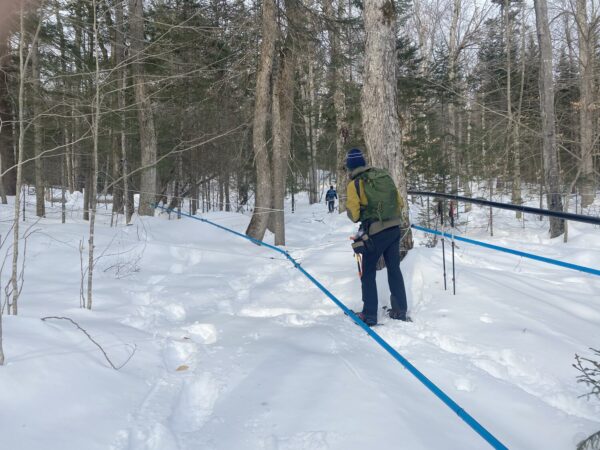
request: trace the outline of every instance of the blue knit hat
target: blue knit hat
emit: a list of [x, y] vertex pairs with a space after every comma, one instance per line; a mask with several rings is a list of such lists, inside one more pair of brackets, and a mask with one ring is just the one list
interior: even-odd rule
[[362, 166], [366, 166], [366, 162], [363, 154], [361, 150], [357, 148], [353, 148], [347, 153], [346, 160], [346, 165], [347, 169], [351, 171], [357, 168]]

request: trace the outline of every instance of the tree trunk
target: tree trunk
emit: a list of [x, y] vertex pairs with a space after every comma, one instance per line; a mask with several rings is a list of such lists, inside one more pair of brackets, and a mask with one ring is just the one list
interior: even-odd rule
[[141, 151], [141, 160], [140, 201], [138, 211], [140, 215], [152, 216], [154, 212], [153, 205], [156, 201], [157, 187], [157, 173], [156, 169], [157, 151], [157, 141], [151, 101], [146, 88], [143, 64], [144, 56], [144, 29], [143, 6], [142, 0], [129, 0], [130, 28], [130, 45], [133, 62], [132, 67], [134, 86], [135, 99], [138, 106], [138, 116]]
[[284, 202], [286, 190], [286, 182], [290, 149], [294, 101], [294, 81], [295, 57], [293, 45], [292, 28], [296, 22], [296, 9], [293, 1], [287, 0], [286, 9], [290, 23], [287, 36], [278, 58], [278, 69], [273, 90], [273, 205], [273, 222], [275, 234], [275, 245], [285, 245], [285, 235]]
[[[113, 38], [114, 53], [113, 54], [113, 61], [115, 69], [117, 90], [116, 95], [113, 95], [113, 103], [116, 107], [119, 119], [123, 118], [123, 111], [121, 107], [124, 93], [122, 88], [123, 68], [121, 67], [125, 58], [123, 51], [124, 44], [123, 29], [123, 2], [118, 1], [115, 5], [115, 28]], [[112, 212], [113, 217], [123, 213], [123, 207], [125, 203], [125, 199], [121, 183], [123, 164], [122, 150], [121, 145], [125, 130], [121, 129], [119, 133], [113, 133], [112, 150], [112, 193], [113, 197]], [[124, 128], [121, 123], [119, 128]]]
[[[513, 144], [514, 148], [513, 157], [513, 183], [512, 202], [515, 204], [522, 204], [521, 181], [521, 131], [522, 111], [524, 94], [525, 78], [526, 65], [525, 48], [526, 29], [521, 29], [521, 54], [520, 87], [519, 97], [515, 122], [513, 128]], [[525, 6], [522, 2], [521, 9], [521, 18], [525, 22]], [[516, 213], [516, 218], [520, 219], [522, 215], [520, 211]]]
[[271, 172], [267, 144], [267, 122], [270, 100], [270, 79], [272, 71], [277, 30], [276, 15], [276, 6], [273, 0], [264, 0], [262, 7], [262, 40], [260, 48], [260, 56], [257, 74], [253, 127], [253, 149], [255, 157], [257, 180], [254, 212], [245, 234], [255, 239], [262, 240], [266, 231], [269, 219], [269, 214], [265, 214], [271, 209], [272, 192], [271, 179]]
[[[462, 178], [462, 184], [465, 196], [472, 197], [473, 193], [471, 187], [471, 163], [468, 150], [465, 154], [463, 164], [463, 170], [461, 174]], [[467, 148], [470, 149], [472, 144], [472, 111], [470, 107], [467, 111], [466, 143]], [[470, 212], [472, 208], [472, 203], [464, 203], [464, 212]]]
[[230, 175], [229, 171], [226, 172], [225, 181], [225, 187], [224, 185], [225, 193], [225, 211], [227, 212], [231, 212], [232, 210], [231, 206], [230, 187]]
[[[562, 204], [556, 145], [555, 126], [554, 94], [551, 37], [549, 27], [547, 5], [546, 0], [534, 0], [534, 4], [536, 20], [536, 27], [539, 47], [540, 63], [540, 73], [539, 84], [543, 142], [543, 158], [545, 182], [547, 194], [548, 209], [562, 213]], [[550, 237], [554, 238], [563, 233], [564, 223], [562, 219], [550, 217]]]
[[86, 171], [85, 182], [83, 192], [83, 220], [89, 220], [89, 215], [91, 207], [92, 176], [92, 166], [91, 157], [88, 157], [86, 163]]
[[34, 139], [34, 150], [35, 160], [34, 164], [35, 170], [36, 211], [38, 217], [45, 217], [45, 198], [43, 172], [43, 161], [41, 157], [43, 137], [43, 130], [41, 122], [41, 112], [42, 108], [41, 101], [40, 73], [39, 60], [39, 47], [37, 39], [32, 45], [31, 52], [32, 88], [33, 119]]
[[313, 204], [318, 202], [318, 186], [316, 156], [316, 145], [318, 141], [315, 98], [314, 63], [312, 53], [310, 49], [312, 44], [308, 43], [309, 47], [306, 51], [306, 69], [304, 75], [304, 82], [301, 90], [301, 94], [303, 106], [303, 117], [306, 143], [309, 160], [308, 176], [309, 186], [309, 203]]
[[582, 207], [586, 207], [593, 203], [596, 193], [596, 187], [593, 158], [594, 136], [593, 118], [594, 98], [594, 52], [592, 30], [587, 17], [587, 0], [576, 0], [576, 21], [578, 33], [579, 51], [579, 63], [580, 75], [579, 79], [580, 99], [579, 105], [580, 127], [580, 158], [579, 165], [581, 169], [580, 184]]
[[336, 181], [338, 194], [340, 198], [338, 202], [338, 209], [339, 213], [345, 212], [346, 208], [344, 199], [341, 198], [341, 193], [345, 192], [348, 179], [345, 163], [347, 150], [346, 146], [349, 138], [349, 126], [347, 120], [347, 116], [345, 92], [345, 83], [342, 52], [340, 40], [340, 32], [338, 22], [343, 19], [345, 10], [343, 2], [339, 1], [337, 15], [333, 11], [333, 0], [326, 0], [324, 9], [329, 22], [328, 31], [328, 36], [331, 43], [331, 63], [333, 94], [333, 100], [336, 119], [336, 158], [337, 166]]
[[[373, 0], [365, 3], [363, 11], [366, 35], [364, 68], [363, 75], [364, 81], [361, 100], [362, 119], [366, 145], [374, 164], [389, 170], [407, 207], [408, 202], [403, 153], [401, 147], [401, 133], [397, 109], [396, 74], [396, 18], [397, 14], [394, 4], [391, 0]], [[408, 208], [404, 207], [403, 212], [403, 228], [407, 228], [407, 235], [401, 245], [405, 252], [413, 246], [409, 225]]]
[[0, 149], [1, 175], [0, 182], [2, 182], [6, 194], [11, 196], [16, 194], [16, 179], [15, 160], [13, 148], [13, 140], [11, 127], [7, 125], [11, 122], [11, 108], [9, 99], [7, 70], [10, 59], [7, 37], [4, 31], [0, 29]]
[[[125, 224], [128, 225], [131, 219], [133, 212], [133, 202], [129, 202], [129, 195], [127, 148], [126, 121], [125, 113], [126, 101], [125, 97], [127, 89], [127, 67], [120, 67], [118, 71], [118, 100], [120, 124], [120, 131], [121, 169], [123, 188], [123, 211], [125, 219]], [[123, 2], [116, 2], [115, 16], [116, 22], [116, 37], [117, 45], [116, 50], [118, 55], [119, 61], [124, 62], [126, 55], [123, 6]]]
[[311, 175], [313, 182], [311, 193], [312, 199], [310, 203], [317, 203], [320, 201], [319, 197], [320, 187], [317, 161], [318, 147], [321, 131], [320, 122], [321, 124], [322, 103], [317, 94], [317, 89], [314, 59], [311, 57], [309, 64], [309, 69], [308, 88], [310, 104], [310, 135], [311, 143], [310, 147], [311, 153]]
[[459, 178], [457, 139], [457, 108], [455, 102], [457, 88], [456, 83], [457, 70], [456, 66], [458, 61], [459, 51], [457, 47], [457, 43], [458, 23], [461, 10], [461, 0], [454, 0], [450, 31], [448, 50], [448, 88], [449, 92], [447, 93], [448, 101], [446, 127], [444, 139], [445, 149], [450, 159], [451, 187], [451, 193], [458, 194], [458, 176]]
[[92, 134], [93, 146], [91, 162], [91, 170], [90, 213], [89, 228], [88, 251], [88, 269], [87, 292], [87, 298], [86, 307], [88, 310], [92, 309], [93, 301], [94, 254], [95, 222], [97, 199], [98, 160], [99, 129], [100, 115], [100, 79], [98, 31], [96, 0], [92, 0], [93, 8], [93, 28], [95, 67], [95, 92], [93, 108], [92, 127]]
[[[18, 103], [17, 105], [18, 111], [19, 135], [18, 140], [17, 155], [16, 186], [17, 192], [15, 196], [13, 223], [13, 241], [11, 282], [12, 296], [8, 311], [9, 313], [12, 306], [12, 315], [18, 315], [18, 303], [20, 291], [19, 282], [19, 269], [18, 265], [19, 257], [19, 231], [20, 197], [22, 182], [24, 151], [24, 143], [25, 125], [24, 121], [25, 99], [25, 86], [26, 70], [31, 54], [30, 50], [25, 58], [24, 55], [24, 49], [25, 45], [24, 38], [25, 34], [24, 15], [23, 7], [21, 7], [20, 16], [19, 62], [19, 80]], [[32, 44], [36, 42], [40, 27], [38, 23], [38, 28], [32, 40]]]
[[[512, 156], [512, 171], [513, 173], [511, 199], [512, 203], [517, 205], [521, 204], [520, 171], [520, 159], [517, 147], [518, 146], [516, 126], [513, 112], [512, 99], [512, 26], [510, 10], [510, 0], [504, 0], [503, 6], [504, 20], [505, 45], [506, 59], [506, 102], [507, 114], [506, 145], [506, 154]], [[521, 218], [521, 212], [515, 212], [516, 218]]]

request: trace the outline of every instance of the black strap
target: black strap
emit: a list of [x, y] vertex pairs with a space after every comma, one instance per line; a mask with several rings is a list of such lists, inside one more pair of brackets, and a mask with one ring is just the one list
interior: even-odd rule
[[360, 177], [359, 179], [358, 177], [354, 179], [354, 183], [357, 194], [359, 201], [359, 205], [360, 203]]

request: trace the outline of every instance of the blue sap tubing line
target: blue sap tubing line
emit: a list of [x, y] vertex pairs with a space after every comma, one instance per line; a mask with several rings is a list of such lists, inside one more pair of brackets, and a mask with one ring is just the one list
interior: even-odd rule
[[537, 255], [524, 252], [479, 241], [438, 231], [415, 225], [411, 225], [412, 228], [428, 233], [442, 236], [475, 245], [527, 258], [550, 264], [567, 268], [591, 274], [593, 275], [600, 276], [600, 270], [584, 266], [569, 263]]
[[[393, 348], [380, 336], [361, 320], [344, 304], [307, 271], [286, 251], [274, 246], [248, 236], [203, 218], [190, 215], [182, 212], [181, 215], [206, 223], [260, 245], [275, 251], [285, 256], [292, 264], [355, 322], [359, 326], [385, 350], [404, 367], [448, 407], [452, 410], [468, 425], [495, 449], [504, 450], [509, 449], [495, 437], [484, 427], [422, 373], [406, 359]], [[168, 211], [168, 209], [160, 206], [155, 207]]]

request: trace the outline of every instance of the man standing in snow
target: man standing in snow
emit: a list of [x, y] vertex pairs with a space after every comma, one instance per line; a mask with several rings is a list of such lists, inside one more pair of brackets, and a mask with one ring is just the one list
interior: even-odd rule
[[346, 207], [348, 216], [352, 221], [361, 223], [359, 232], [355, 238], [354, 248], [362, 257], [361, 284], [362, 289], [363, 309], [358, 315], [368, 326], [377, 325], [378, 302], [376, 280], [376, 268], [378, 260], [383, 256], [387, 267], [389, 288], [391, 293], [391, 307], [388, 311], [390, 318], [406, 321], [411, 321], [407, 314], [407, 303], [404, 282], [400, 268], [401, 210], [404, 205], [401, 197], [389, 173], [385, 169], [372, 168], [368, 166], [360, 149], [354, 148], [347, 153], [346, 164], [350, 180], [347, 189]]
[[329, 213], [333, 213], [334, 211], [335, 205], [335, 201], [337, 198], [337, 193], [333, 186], [330, 186], [330, 188], [327, 192], [325, 198], [325, 199], [328, 204]]

